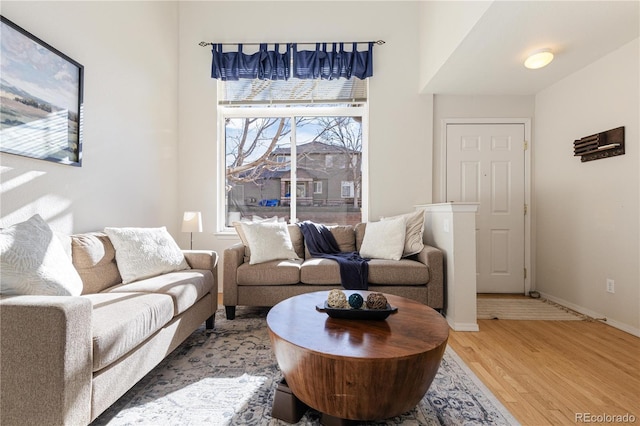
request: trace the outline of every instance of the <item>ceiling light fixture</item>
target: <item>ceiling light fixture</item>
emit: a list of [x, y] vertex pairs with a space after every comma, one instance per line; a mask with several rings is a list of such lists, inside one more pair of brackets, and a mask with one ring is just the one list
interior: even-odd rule
[[550, 49], [546, 48], [537, 50], [531, 53], [524, 63], [524, 67], [531, 69], [538, 69], [543, 67], [549, 64], [553, 60], [554, 56]]

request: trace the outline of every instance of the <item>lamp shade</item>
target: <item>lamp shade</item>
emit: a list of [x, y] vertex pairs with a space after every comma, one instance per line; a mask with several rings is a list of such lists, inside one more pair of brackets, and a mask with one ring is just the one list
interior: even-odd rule
[[183, 217], [182, 228], [182, 232], [202, 232], [202, 227], [201, 212], [185, 211]]

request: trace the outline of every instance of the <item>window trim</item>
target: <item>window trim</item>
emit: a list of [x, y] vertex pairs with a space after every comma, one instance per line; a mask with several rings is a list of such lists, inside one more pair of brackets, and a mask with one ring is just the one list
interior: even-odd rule
[[[362, 150], [361, 154], [362, 162], [362, 181], [360, 190], [361, 216], [362, 222], [368, 222], [369, 206], [369, 115], [369, 105], [365, 104], [352, 107], [329, 107], [325, 106], [312, 108], [293, 105], [289, 108], [249, 107], [250, 108], [231, 107], [224, 105], [217, 105], [217, 122], [218, 174], [217, 195], [216, 200], [218, 207], [216, 234], [223, 235], [235, 234], [235, 228], [226, 225], [226, 194], [225, 187], [226, 183], [225, 144], [225, 118], [232, 118], [262, 117], [267, 118], [290, 117], [295, 124], [295, 117], [302, 116], [314, 117], [348, 116], [362, 118]], [[296, 177], [296, 152], [295, 147], [292, 143], [291, 152], [291, 174], [292, 178]], [[291, 223], [295, 223], [297, 219], [295, 194], [291, 196]], [[295, 138], [295, 125], [292, 126], [291, 138]]]

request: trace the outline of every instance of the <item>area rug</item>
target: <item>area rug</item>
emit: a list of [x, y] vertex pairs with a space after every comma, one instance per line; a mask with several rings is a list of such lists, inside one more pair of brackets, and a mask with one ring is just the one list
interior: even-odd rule
[[[208, 332], [201, 328], [192, 334], [185, 342], [111, 407], [93, 422], [91, 426], [142, 425], [270, 425], [283, 426], [289, 423], [271, 417], [272, 402], [277, 385], [282, 376], [271, 350], [266, 323], [266, 309], [238, 307], [236, 320], [226, 321], [222, 310], [217, 311], [214, 332]], [[439, 370], [428, 392], [415, 409], [400, 416], [377, 422], [361, 423], [375, 425], [518, 425], [517, 421], [469, 369], [453, 350], [447, 348]], [[320, 414], [310, 408], [297, 425], [320, 425]]]
[[545, 299], [523, 298], [486, 298], [482, 297], [477, 299], [477, 319], [525, 320], [573, 321], [587, 320], [588, 317]]

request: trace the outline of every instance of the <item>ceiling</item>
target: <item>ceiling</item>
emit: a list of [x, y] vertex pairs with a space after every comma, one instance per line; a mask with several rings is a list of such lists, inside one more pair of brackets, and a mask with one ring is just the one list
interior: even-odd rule
[[[489, 95], [531, 95], [549, 86], [631, 41], [639, 37], [640, 21], [640, 1], [547, 1], [538, 0], [534, 1], [495, 1], [482, 16], [426, 86], [423, 92], [439, 94]], [[523, 63], [529, 53], [540, 48], [551, 48], [555, 55], [554, 61], [546, 67], [538, 70], [525, 69]]]

